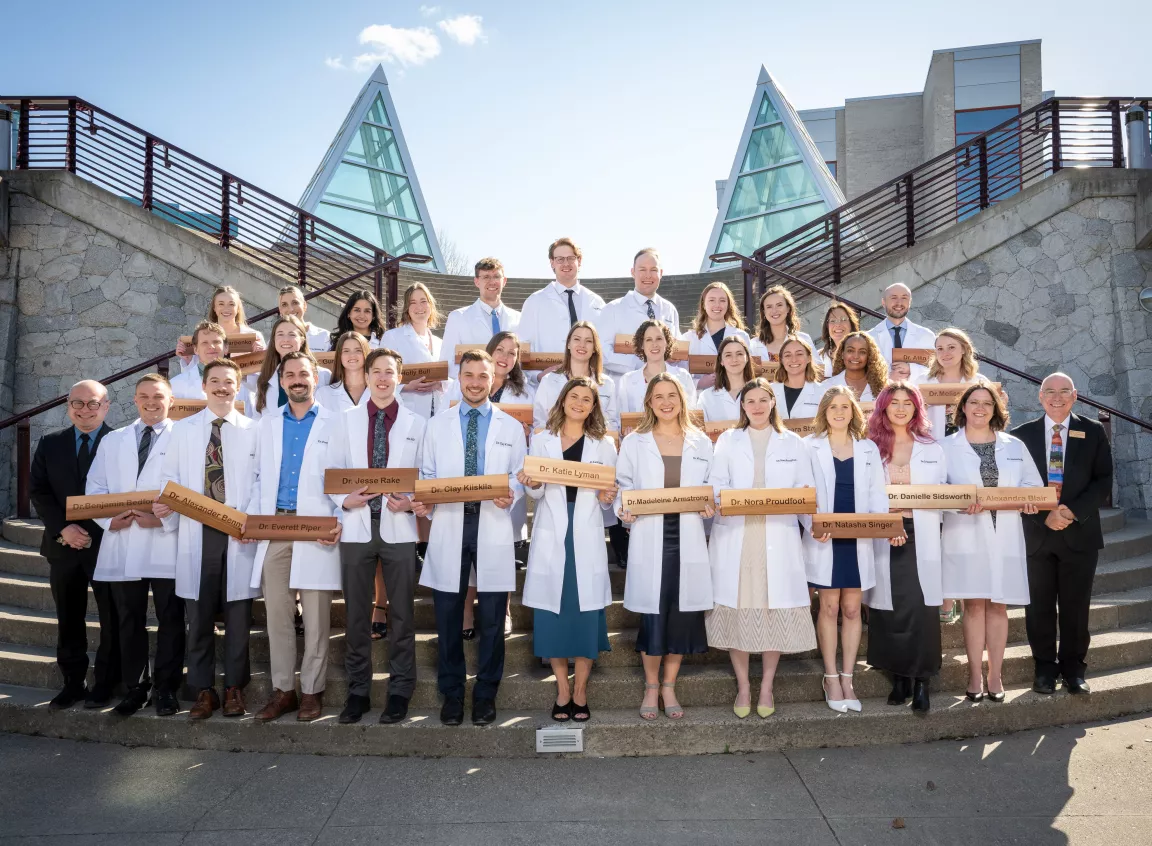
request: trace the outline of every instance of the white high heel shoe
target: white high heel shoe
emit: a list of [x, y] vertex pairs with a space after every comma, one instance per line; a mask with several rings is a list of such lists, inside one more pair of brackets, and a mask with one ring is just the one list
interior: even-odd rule
[[[840, 713], [846, 713], [849, 708], [844, 700], [830, 700], [826, 687], [822, 680], [822, 689], [826, 703], [831, 710]], [[838, 678], [838, 674], [824, 674], [824, 679], [833, 678]]]
[[[857, 712], [862, 712], [862, 704], [858, 699], [852, 698], [854, 699], [848, 699], [842, 700], [847, 710], [851, 710]], [[852, 679], [852, 674], [839, 673], [840, 677], [845, 678]]]

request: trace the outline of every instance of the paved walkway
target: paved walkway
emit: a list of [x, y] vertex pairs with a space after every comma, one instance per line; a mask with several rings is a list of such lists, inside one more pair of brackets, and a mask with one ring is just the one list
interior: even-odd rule
[[1101, 724], [1025, 732], [994, 740], [946, 741], [915, 745], [700, 757], [578, 760], [382, 759], [152, 749], [0, 735], [0, 844], [114, 844], [118, 846], [193, 844], [423, 844], [661, 844], [750, 843], [821, 844], [1152, 844], [1152, 714]]

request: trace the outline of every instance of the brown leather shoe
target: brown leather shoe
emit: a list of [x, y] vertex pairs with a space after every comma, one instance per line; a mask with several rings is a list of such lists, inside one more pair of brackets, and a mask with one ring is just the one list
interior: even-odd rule
[[274, 689], [271, 697], [267, 704], [256, 714], [255, 719], [261, 722], [267, 722], [277, 719], [285, 713], [296, 710], [298, 706], [297, 694], [294, 690], [287, 692], [278, 689]]
[[316, 694], [303, 694], [297, 716], [297, 721], [311, 721], [317, 719], [322, 715], [323, 700], [323, 691]]
[[222, 713], [224, 717], [234, 717], [243, 716], [246, 712], [245, 702], [242, 689], [240, 687], [232, 686], [225, 689], [225, 698]]
[[202, 720], [210, 718], [215, 710], [220, 707], [220, 700], [214, 688], [200, 690], [195, 703], [189, 711], [189, 720]]

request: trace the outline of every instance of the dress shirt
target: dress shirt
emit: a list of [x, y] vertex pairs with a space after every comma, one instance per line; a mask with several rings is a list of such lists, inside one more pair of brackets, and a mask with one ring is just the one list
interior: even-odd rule
[[[1046, 460], [1044, 468], [1041, 468], [1046, 479], [1051, 463], [1051, 455], [1053, 428], [1058, 424], [1045, 413], [1044, 420], [1044, 434], [1046, 443], [1045, 450]], [[1058, 425], [1061, 427], [1060, 434], [1066, 462], [1069, 439], [1070, 416]]]
[[605, 365], [610, 372], [619, 375], [633, 370], [642, 363], [633, 353], [620, 354], [614, 353], [614, 342], [616, 333], [632, 335], [644, 321], [649, 319], [647, 303], [651, 301], [655, 318], [669, 326], [674, 338], [679, 337], [679, 315], [674, 305], [655, 293], [649, 298], [643, 296], [634, 289], [625, 295], [605, 306], [601, 313], [597, 328], [601, 336]]
[[[895, 335], [894, 331], [897, 325], [892, 322], [891, 319], [886, 317], [884, 323], [889, 338], [895, 348]], [[906, 320], [899, 325], [901, 338], [901, 347], [905, 346], [908, 339], [908, 330], [906, 324]]]
[[[370, 398], [367, 402], [368, 420], [368, 432], [367, 453], [370, 466], [374, 453], [374, 440], [376, 416], [381, 411]], [[391, 429], [398, 416], [399, 404], [394, 395], [392, 402], [382, 410], [384, 417], [384, 427], [386, 436], [390, 436]]]
[[598, 326], [604, 305], [603, 299], [577, 282], [570, 288], [566, 288], [554, 279], [549, 285], [529, 296], [525, 302], [518, 331], [521, 340], [530, 342], [532, 352], [562, 352], [570, 323], [567, 291], [573, 291], [573, 302], [578, 320], [588, 321]]
[[74, 426], [73, 426], [75, 442], [75, 452], [78, 457], [81, 446], [81, 438], [87, 434], [90, 454], [94, 454], [95, 443], [96, 437], [99, 433], [99, 429], [89, 433], [84, 433]]
[[[484, 475], [485, 459], [485, 444], [488, 430], [491, 419], [492, 405], [491, 401], [486, 401], [475, 409], [481, 413], [477, 421], [477, 464], [476, 475]], [[461, 401], [457, 406], [459, 413], [461, 429], [462, 442], [466, 451], [467, 443], [468, 412], [474, 408], [466, 402]]]
[[277, 509], [296, 511], [299, 478], [305, 447], [312, 427], [317, 415], [318, 405], [314, 402], [302, 418], [298, 419], [293, 415], [290, 405], [285, 405], [282, 413], [284, 418], [283, 425], [282, 453], [276, 503]]

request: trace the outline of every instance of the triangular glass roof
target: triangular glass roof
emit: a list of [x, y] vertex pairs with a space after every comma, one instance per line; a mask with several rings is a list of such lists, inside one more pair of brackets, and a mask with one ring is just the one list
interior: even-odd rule
[[418, 253], [433, 256], [436, 271], [444, 272], [444, 263], [388, 88], [388, 83], [382, 67], [378, 67], [361, 91], [299, 202], [302, 208], [363, 239], [375, 244], [391, 255]]
[[730, 173], [719, 201], [717, 215], [700, 270], [705, 271], [723, 266], [710, 261], [709, 255], [730, 250], [750, 256], [755, 250], [843, 204], [846, 200], [792, 106], [766, 69], [762, 67]]

